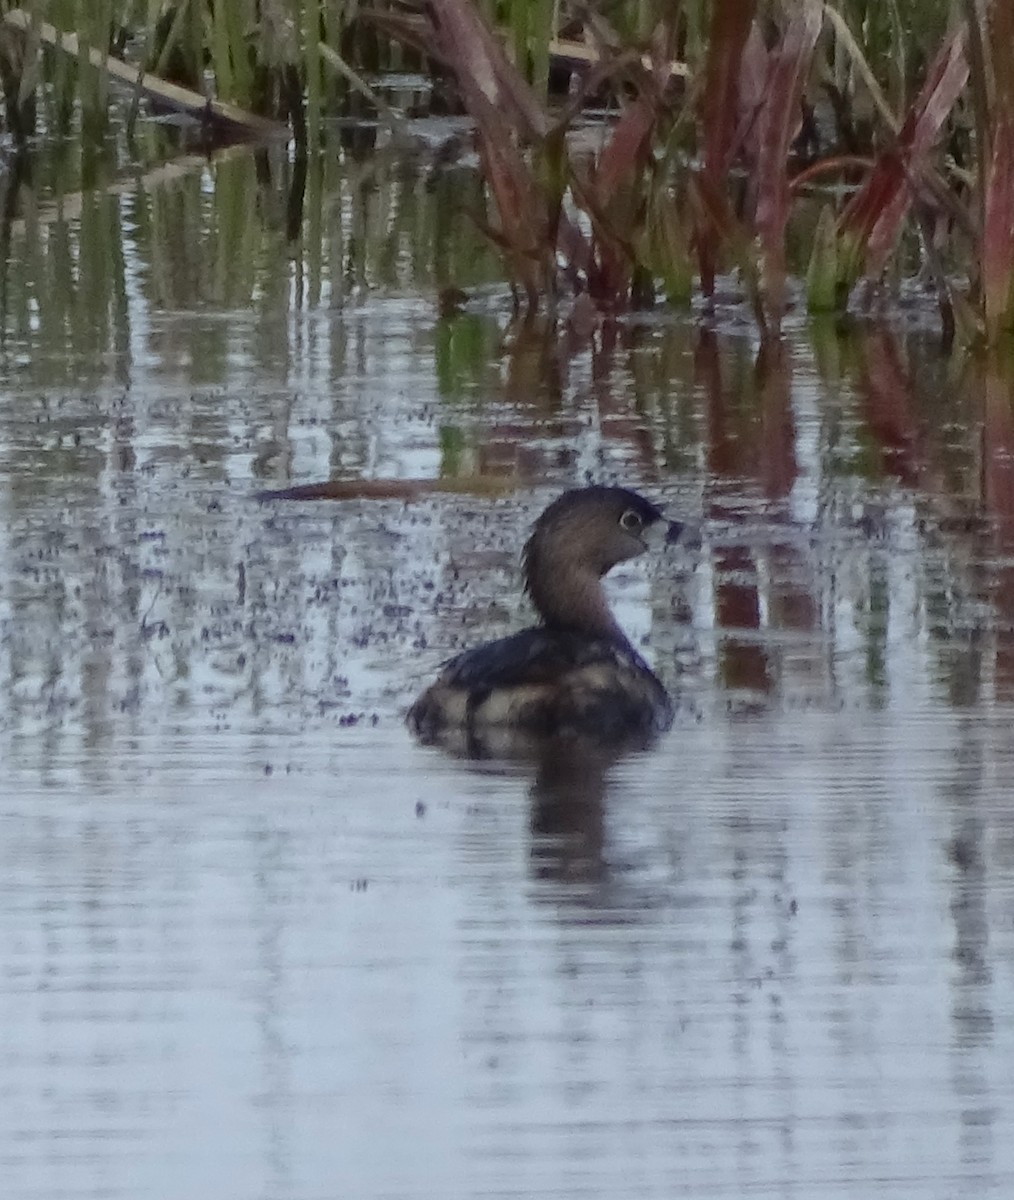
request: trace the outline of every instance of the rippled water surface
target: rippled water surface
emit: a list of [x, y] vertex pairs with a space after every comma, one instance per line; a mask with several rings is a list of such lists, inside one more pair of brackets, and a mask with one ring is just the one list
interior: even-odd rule
[[[404, 246], [357, 267], [359, 294], [337, 301], [344, 251], [309, 284], [264, 258], [242, 280], [155, 254], [141, 218], [155, 209], [142, 190], [95, 201], [104, 227], [124, 230], [108, 297], [83, 323], [33, 321], [31, 295], [57, 295], [61, 238], [78, 247], [89, 213], [49, 230], [49, 258], [10, 250], [0, 413], [0, 1023], [0, 1194], [21, 1198], [625, 1197], [1004, 1198], [1014, 1195], [1014, 477], [1010, 388], [940, 358], [931, 337], [879, 330], [790, 331], [780, 352], [759, 351], [745, 325], [714, 332], [688, 318], [588, 332], [513, 323], [496, 294], [458, 316], [439, 317], [429, 281], [405, 283]], [[467, 761], [414, 745], [401, 722], [407, 703], [453, 649], [524, 624], [516, 554], [529, 522], [558, 490], [589, 478], [633, 484], [702, 524], [703, 551], [628, 566], [609, 585], [618, 614], [680, 701], [675, 728], [652, 750], [620, 757], [555, 748], [533, 761]], [[257, 503], [258, 488], [325, 480], [445, 479], [449, 490], [405, 499]], [[385, 225], [371, 206], [431, 204], [432, 181], [408, 171], [351, 214], [333, 196], [320, 206], [334, 234]], [[223, 189], [242, 162], [197, 176], [194, 212]]]

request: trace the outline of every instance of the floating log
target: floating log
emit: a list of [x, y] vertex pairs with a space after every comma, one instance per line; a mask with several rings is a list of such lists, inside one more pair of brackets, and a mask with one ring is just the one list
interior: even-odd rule
[[401, 479], [332, 480], [257, 492], [253, 498], [262, 501], [294, 500], [301, 501], [332, 500], [416, 500], [427, 494], [469, 494], [495, 497], [509, 494], [525, 483], [524, 479], [472, 475], [455, 478], [431, 479]]
[[[87, 51], [88, 60], [92, 65], [128, 87], [173, 110], [189, 114], [198, 120], [231, 126], [254, 138], [279, 138], [288, 136], [288, 128], [282, 123], [258, 116], [232, 104], [209, 98], [130, 65], [91, 46]], [[23, 9], [12, 9], [2, 18], [5, 24], [25, 34], [35, 33], [42, 42], [60, 50], [75, 58], [81, 58], [81, 48], [77, 34], [63, 32], [48, 22], [38, 21]]]

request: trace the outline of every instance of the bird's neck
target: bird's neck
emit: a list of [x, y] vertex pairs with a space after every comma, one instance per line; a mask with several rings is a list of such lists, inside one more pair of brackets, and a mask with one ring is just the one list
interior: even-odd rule
[[589, 570], [565, 566], [554, 572], [550, 587], [537, 577], [529, 579], [528, 588], [531, 598], [547, 628], [583, 633], [590, 637], [603, 638], [625, 646], [629, 645], [627, 638], [613, 616], [600, 578]]

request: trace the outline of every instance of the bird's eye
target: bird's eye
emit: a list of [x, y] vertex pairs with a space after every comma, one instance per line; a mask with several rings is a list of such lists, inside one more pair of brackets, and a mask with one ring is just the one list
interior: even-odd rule
[[641, 518], [638, 513], [628, 508], [622, 515], [619, 522], [622, 528], [629, 531], [635, 531], [640, 529], [643, 523]]

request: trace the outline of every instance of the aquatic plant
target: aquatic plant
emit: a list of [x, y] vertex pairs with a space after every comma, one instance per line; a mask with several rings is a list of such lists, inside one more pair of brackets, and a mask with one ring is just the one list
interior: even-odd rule
[[978, 150], [977, 162], [979, 251], [982, 333], [990, 343], [1014, 329], [1014, 9], [1000, 0], [987, 5], [985, 23], [977, 22], [978, 11], [974, 0], [965, 0], [969, 32], [969, 52], [973, 82], [972, 94]]
[[[763, 331], [773, 334], [796, 295], [812, 310], [839, 311], [854, 302], [859, 281], [875, 284], [908, 268], [914, 248], [935, 291], [945, 327], [967, 340], [995, 341], [1014, 329], [1014, 14], [1006, 0], [833, 0], [745, 0], [736, 4], [619, 0], [601, 11], [560, 0], [372, 0], [368, 5], [324, 0], [109, 0], [89, 6], [66, 0], [15, 7], [0, 1], [0, 64], [7, 128], [20, 141], [31, 135], [40, 103], [46, 127], [66, 130], [78, 116], [83, 138], [97, 144], [107, 121], [111, 77], [137, 89], [143, 65], [145, 87], [165, 101], [254, 134], [288, 128], [299, 154], [313, 154], [323, 138], [324, 118], [358, 93], [392, 125], [400, 120], [370, 88], [360, 72], [410, 62], [450, 79], [472, 120], [489, 206], [468, 211], [499, 249], [520, 303], [530, 309], [580, 297], [583, 308], [605, 315], [652, 301], [659, 290], [671, 304], [688, 304], [697, 290], [711, 303], [718, 277], [737, 277]], [[798, 217], [821, 208], [803, 247], [789, 245]], [[589, 101], [613, 111], [599, 126], [595, 149], [587, 135]], [[798, 294], [789, 283], [807, 265], [805, 289]], [[170, 77], [192, 90], [172, 92]]]
[[[706, 295], [713, 294], [716, 247], [725, 239], [738, 248], [736, 257], [750, 285], [757, 317], [763, 329], [777, 325], [786, 306], [785, 234], [791, 207], [789, 168], [791, 147], [799, 126], [802, 96], [821, 26], [821, 5], [814, 0], [803, 0], [789, 18], [781, 35], [767, 47], [760, 36], [754, 4], [714, 7], [700, 118], [705, 163], [697, 187], [705, 189], [711, 200], [698, 232], [702, 285]], [[735, 158], [743, 160], [751, 179], [738, 229], [723, 195], [723, 183]], [[714, 212], [724, 210], [722, 220], [714, 221]], [[751, 244], [757, 247], [756, 264]]]
[[[489, 229], [531, 307], [543, 297], [585, 292], [603, 312], [638, 303], [660, 282], [669, 301], [685, 303], [691, 296], [694, 260], [704, 297], [713, 296], [717, 270], [737, 269], [763, 331], [775, 332], [788, 303], [786, 239], [789, 222], [814, 181], [831, 173], [855, 179], [850, 191], [828, 200], [812, 237], [805, 295], [810, 310], [843, 310], [861, 279], [876, 282], [900, 260], [906, 227], [917, 232], [927, 276], [934, 285], [945, 331], [993, 340], [1014, 323], [1014, 73], [1008, 60], [1014, 45], [1014, 18], [1003, 0], [967, 1], [964, 20], [949, 20], [948, 6], [932, 5], [919, 35], [908, 36], [903, 7], [860, 4], [713, 5], [694, 62], [677, 64], [688, 80], [679, 91], [671, 86], [675, 50], [693, 51], [690, 29], [702, 14], [666, 9], [648, 35], [626, 42], [598, 17], [586, 30], [598, 62], [552, 123], [543, 99], [467, 0], [441, 0], [430, 5], [431, 25], [414, 27], [417, 40], [451, 73], [472, 116], [498, 223]], [[590, 166], [573, 162], [567, 143], [584, 95], [609, 87], [619, 113]], [[984, 268], [964, 292], [953, 281], [961, 247]], [[962, 118], [971, 95], [976, 121], [972, 136]], [[492, 78], [494, 115], [483, 89]], [[977, 173], [952, 161], [958, 150]], [[864, 29], [868, 45], [861, 47], [853, 29]]]

